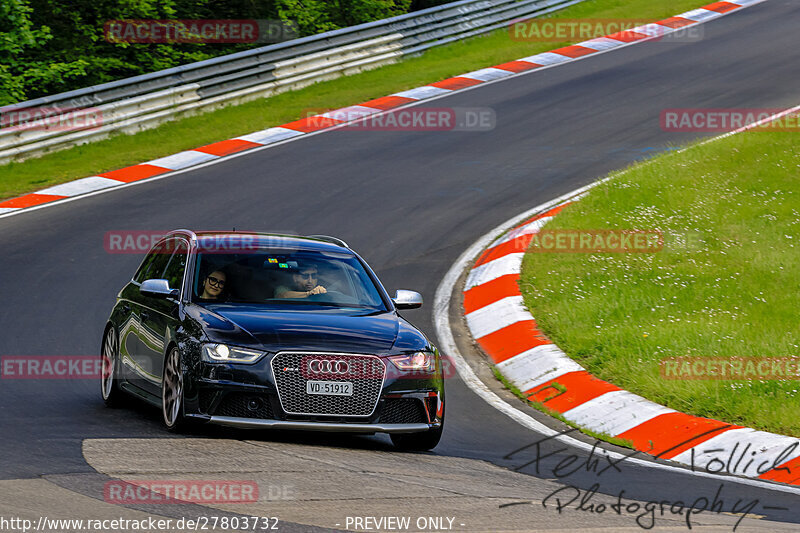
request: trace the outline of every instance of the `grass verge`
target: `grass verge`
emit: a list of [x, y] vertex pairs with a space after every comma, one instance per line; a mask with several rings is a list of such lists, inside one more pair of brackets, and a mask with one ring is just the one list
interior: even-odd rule
[[658, 253], [528, 253], [524, 260], [520, 283], [526, 304], [542, 329], [560, 347], [594, 375], [647, 398], [680, 411], [800, 438], [800, 381], [792, 380], [728, 381], [665, 379], [660, 372], [661, 359], [685, 356], [704, 358], [779, 358], [800, 356], [800, 323], [797, 319], [797, 300], [800, 278], [800, 143], [796, 132], [756, 130], [682, 151], [664, 154], [620, 173], [565, 210], [548, 225], [548, 229], [658, 229], [664, 234], [665, 248]]
[[[182, 118], [134, 135], [117, 135], [108, 139], [61, 151], [34, 159], [0, 166], [0, 199], [5, 199], [60, 183], [128, 166], [289, 122], [302, 117], [308, 109], [339, 108], [430, 83], [462, 73], [553, 49], [571, 43], [527, 42], [511, 40], [508, 30], [502, 29], [489, 34], [433, 49], [420, 56], [374, 70], [313, 85], [301, 90], [285, 93], [236, 106], [231, 106], [201, 115]], [[659, 20], [705, 4], [710, 0], [675, 0], [663, 3], [646, 0], [589, 0], [553, 14], [551, 18], [627, 18]]]

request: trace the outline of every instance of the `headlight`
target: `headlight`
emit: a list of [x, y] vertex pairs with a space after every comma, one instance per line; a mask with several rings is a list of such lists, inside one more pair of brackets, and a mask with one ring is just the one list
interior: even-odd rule
[[261, 357], [265, 352], [243, 348], [224, 345], [225, 344], [204, 344], [202, 350], [202, 359], [208, 362], [224, 362], [247, 363], [252, 363]]
[[433, 372], [435, 369], [435, 359], [433, 354], [428, 352], [415, 352], [417, 353], [395, 356], [391, 356], [388, 358], [398, 369], [405, 371], [416, 371]]

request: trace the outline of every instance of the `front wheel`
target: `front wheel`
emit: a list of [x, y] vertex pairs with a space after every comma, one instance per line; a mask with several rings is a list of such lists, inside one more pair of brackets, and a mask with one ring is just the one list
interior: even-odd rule
[[180, 352], [177, 347], [173, 347], [166, 358], [164, 372], [162, 380], [162, 416], [163, 422], [167, 429], [171, 431], [178, 431], [185, 425], [185, 419], [183, 415], [183, 394], [184, 386]]
[[418, 433], [400, 434], [391, 434], [390, 437], [394, 446], [401, 450], [410, 451], [426, 451], [431, 450], [437, 446], [441, 438], [444, 425], [442, 420], [442, 424], [437, 428]]
[[117, 374], [119, 354], [119, 345], [116, 331], [113, 327], [109, 327], [104, 337], [101, 353], [101, 393], [105, 404], [109, 407], [115, 407], [120, 406], [123, 402], [123, 391], [120, 389]]

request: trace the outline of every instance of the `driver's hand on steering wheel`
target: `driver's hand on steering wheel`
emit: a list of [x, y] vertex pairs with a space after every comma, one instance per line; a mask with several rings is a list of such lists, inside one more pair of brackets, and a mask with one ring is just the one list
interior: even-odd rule
[[319, 294], [323, 294], [327, 292], [327, 291], [324, 286], [319, 285], [314, 288], [308, 291], [307, 292], [309, 296]]

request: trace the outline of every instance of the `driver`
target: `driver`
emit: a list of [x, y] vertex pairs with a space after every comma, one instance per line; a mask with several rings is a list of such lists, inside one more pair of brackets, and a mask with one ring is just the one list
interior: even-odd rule
[[291, 274], [292, 287], [288, 287], [283, 284], [275, 288], [275, 298], [306, 298], [313, 295], [327, 293], [326, 287], [318, 284], [318, 270], [316, 266], [312, 264], [300, 265], [297, 271]]

